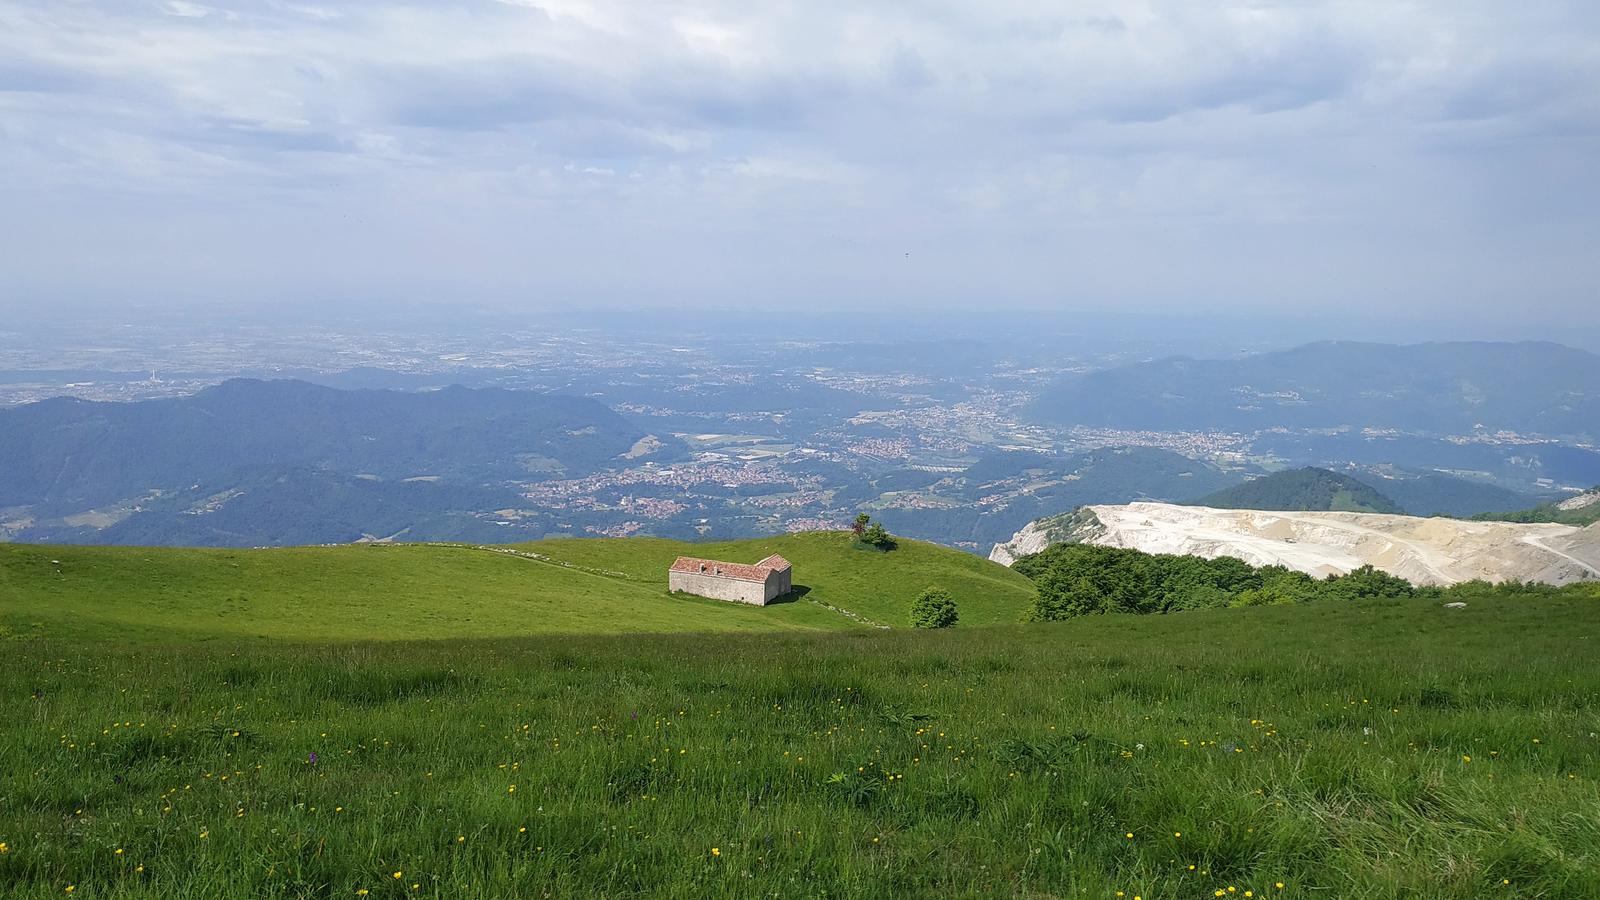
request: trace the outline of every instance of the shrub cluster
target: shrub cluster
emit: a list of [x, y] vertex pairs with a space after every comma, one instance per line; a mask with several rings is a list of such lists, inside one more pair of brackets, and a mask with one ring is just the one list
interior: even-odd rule
[[1567, 588], [1511, 582], [1496, 584], [1477, 580], [1445, 588], [1420, 587], [1368, 565], [1348, 573], [1320, 579], [1282, 566], [1255, 567], [1233, 557], [1207, 559], [1078, 544], [1061, 544], [1016, 561], [1014, 568], [1035, 582], [1039, 593], [1030, 617], [1034, 620], [1059, 620], [1087, 614], [1113, 612], [1149, 614], [1205, 608], [1288, 604], [1318, 599], [1397, 599], [1420, 597], [1447, 601], [1569, 592], [1600, 594], [1600, 585], [1574, 585]]
[[888, 551], [896, 548], [896, 542], [881, 523], [873, 522], [868, 514], [864, 513], [858, 515], [852, 523], [852, 531], [858, 543], [872, 549], [883, 551]]
[[957, 607], [949, 593], [942, 589], [930, 587], [921, 592], [913, 603], [911, 610], [911, 621], [914, 628], [947, 628], [955, 625], [958, 619]]

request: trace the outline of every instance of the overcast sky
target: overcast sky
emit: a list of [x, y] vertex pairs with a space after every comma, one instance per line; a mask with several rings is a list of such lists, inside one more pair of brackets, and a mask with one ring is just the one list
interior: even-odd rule
[[133, 301], [204, 304], [397, 300], [549, 306], [660, 304], [798, 309], [871, 302], [910, 307], [1397, 314], [1596, 324], [1600, 310], [1600, 4], [1590, 0], [1377, 0], [1373, 2], [1146, 0], [1031, 2], [432, 0], [422, 3], [140, 0], [0, 0], [0, 310]]

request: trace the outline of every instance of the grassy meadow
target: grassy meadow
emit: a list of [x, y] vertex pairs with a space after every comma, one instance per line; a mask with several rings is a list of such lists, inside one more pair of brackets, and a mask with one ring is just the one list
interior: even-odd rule
[[[312, 643], [191, 637], [197, 630], [100, 614], [83, 632], [0, 641], [0, 894], [9, 897], [769, 897], [1002, 896], [1125, 898], [1594, 898], [1600, 880], [1600, 620], [1594, 601], [1562, 597], [1478, 601], [1459, 611], [1421, 600], [1332, 602], [927, 632], [874, 630]], [[131, 573], [104, 574], [106, 590], [127, 590]], [[13, 588], [18, 548], [3, 548]], [[285, 617], [269, 630], [297, 638]], [[133, 639], [108, 640], [123, 621]]]
[[[1034, 589], [1026, 577], [960, 551], [904, 539], [892, 553], [856, 550], [845, 533], [812, 533], [717, 544], [693, 544], [657, 539], [566, 539], [490, 548], [465, 545], [371, 544], [252, 550], [45, 546], [0, 543], [0, 637], [172, 640], [263, 638], [294, 640], [403, 640], [583, 633], [827, 630], [906, 625], [913, 597], [927, 586], [943, 587], [954, 596], [968, 625], [1018, 622], [1034, 600]], [[764, 608], [667, 593], [667, 568], [679, 554], [752, 562], [778, 552], [795, 563], [796, 598]]]

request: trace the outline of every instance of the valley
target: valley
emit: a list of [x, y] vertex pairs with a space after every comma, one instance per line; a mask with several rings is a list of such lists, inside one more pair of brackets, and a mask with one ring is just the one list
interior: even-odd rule
[[[1510, 414], [1460, 429], [1453, 420], [1398, 427], [1389, 408], [1347, 402], [1352, 387], [1333, 363], [1383, 358], [1409, 403], [1439, 403], [1467, 416], [1477, 395], [1447, 380], [1395, 371], [1394, 362], [1415, 356], [1458, 367], [1544, 350], [1510, 343], [1397, 346], [1324, 344], [1196, 362], [1166, 355], [1202, 341], [1085, 340], [1045, 329], [1035, 336], [920, 336], [840, 341], [815, 330], [774, 345], [756, 329], [592, 332], [566, 327], [397, 333], [378, 339], [322, 330], [209, 332], [197, 326], [181, 351], [120, 332], [121, 350], [99, 356], [47, 343], [0, 349], [1, 539], [43, 543], [252, 547], [381, 540], [511, 543], [561, 536], [730, 540], [838, 527], [865, 510], [899, 533], [983, 555], [1031, 521], [1086, 505], [1148, 500], [1189, 503], [1287, 468], [1318, 465], [1377, 491], [1409, 515], [1496, 516], [1568, 499], [1600, 481], [1600, 454], [1584, 434], [1534, 431]], [[1203, 369], [1214, 418], [1192, 421], [1174, 410], [1149, 421], [1100, 420], [1092, 405], [1065, 421], [1040, 405], [1066, 384], [1121, 384], [1125, 404], [1159, 411], [1142, 394], [1159, 372]], [[1255, 376], [1288, 379], [1302, 395], [1299, 424], [1267, 424], [1224, 412], [1236, 380]], [[1577, 350], [1554, 355], [1584, 397], [1583, 364], [1597, 358]], [[1562, 405], [1531, 381], [1519, 389], [1534, 408]]]

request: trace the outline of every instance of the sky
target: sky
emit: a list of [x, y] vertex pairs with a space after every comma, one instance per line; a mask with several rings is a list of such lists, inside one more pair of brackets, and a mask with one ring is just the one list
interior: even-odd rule
[[405, 303], [530, 309], [845, 310], [862, 306], [933, 316], [1032, 309], [1534, 323], [1551, 331], [1600, 323], [1600, 5], [1590, 0], [1239, 0], [1100, 0], [1037, 2], [433, 0], [422, 3], [142, 0], [0, 0], [0, 313], [77, 314], [150, 303], [182, 308]]

